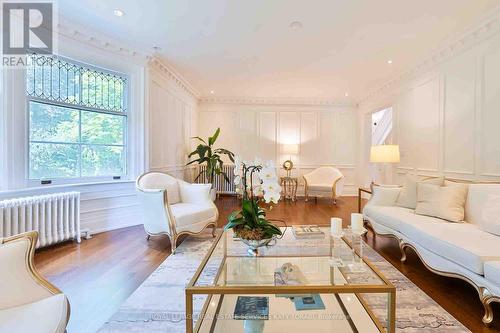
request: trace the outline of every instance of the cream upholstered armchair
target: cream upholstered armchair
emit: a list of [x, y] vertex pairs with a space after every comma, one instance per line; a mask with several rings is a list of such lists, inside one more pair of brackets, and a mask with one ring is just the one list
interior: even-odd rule
[[210, 196], [211, 184], [191, 184], [162, 172], [149, 172], [139, 176], [136, 182], [136, 186], [143, 209], [144, 227], [148, 237], [165, 234], [170, 238], [171, 243], [172, 253], [175, 253], [178, 237], [184, 234], [198, 234], [208, 227], [212, 226], [212, 233], [215, 237], [216, 224], [218, 217], [218, 211]]
[[0, 239], [0, 333], [61, 333], [65, 332], [70, 314], [70, 308], [68, 300], [64, 294], [40, 275], [35, 269], [33, 260], [38, 234], [35, 230], [7, 238]]
[[303, 175], [305, 183], [305, 200], [308, 201], [310, 195], [316, 198], [319, 196], [331, 196], [334, 204], [336, 204], [337, 199], [342, 193], [345, 179], [340, 171], [333, 167], [325, 166], [318, 168], [307, 174]]

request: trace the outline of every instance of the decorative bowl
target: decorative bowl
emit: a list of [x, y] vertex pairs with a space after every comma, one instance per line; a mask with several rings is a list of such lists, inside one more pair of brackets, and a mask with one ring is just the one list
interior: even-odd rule
[[273, 237], [265, 239], [259, 240], [253, 240], [243, 239], [242, 237], [241, 241], [248, 246], [248, 253], [253, 256], [257, 256], [258, 254], [258, 248], [265, 246], [268, 246], [271, 241], [276, 240], [276, 239], [275, 235]]

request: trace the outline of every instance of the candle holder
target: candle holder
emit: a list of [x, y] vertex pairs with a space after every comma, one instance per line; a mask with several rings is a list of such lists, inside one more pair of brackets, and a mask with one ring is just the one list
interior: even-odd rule
[[365, 264], [363, 261], [363, 240], [362, 236], [365, 231], [352, 231], [351, 234], [352, 259], [352, 263], [349, 266], [350, 270], [354, 272], [364, 272], [366, 269]]
[[332, 234], [331, 237], [331, 241], [332, 247], [330, 265], [333, 267], [345, 267], [343, 258], [345, 255], [345, 244], [342, 239], [343, 235], [342, 231], [341, 234]]

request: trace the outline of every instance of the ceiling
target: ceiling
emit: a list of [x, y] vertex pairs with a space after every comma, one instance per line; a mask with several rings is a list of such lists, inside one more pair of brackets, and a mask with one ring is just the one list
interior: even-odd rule
[[[158, 56], [165, 60], [204, 96], [242, 97], [302, 98], [348, 102], [356, 101], [398, 73], [411, 68], [453, 34], [478, 21], [500, 4], [498, 0], [297, 0], [108, 0], [59, 0], [59, 12], [64, 21], [72, 22], [148, 53], [155, 53], [153, 47], [159, 47]], [[121, 18], [112, 14], [116, 8], [125, 12]]]

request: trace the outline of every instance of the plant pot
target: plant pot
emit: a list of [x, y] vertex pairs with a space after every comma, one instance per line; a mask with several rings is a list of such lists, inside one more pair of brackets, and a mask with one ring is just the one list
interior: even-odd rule
[[276, 237], [266, 239], [256, 240], [241, 239], [242, 242], [248, 246], [248, 248], [247, 252], [252, 256], [257, 256], [258, 254], [258, 248], [265, 246], [268, 246], [271, 241], [276, 240]]

